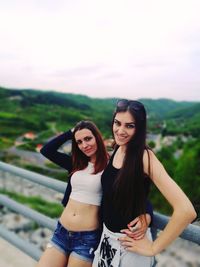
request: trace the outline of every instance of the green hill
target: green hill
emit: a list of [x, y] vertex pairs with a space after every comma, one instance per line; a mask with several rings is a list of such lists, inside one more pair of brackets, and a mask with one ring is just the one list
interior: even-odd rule
[[[23, 134], [30, 131], [36, 134], [36, 138], [23, 144], [18, 148], [34, 151], [37, 145], [45, 143], [48, 139], [57, 133], [73, 127], [75, 123], [83, 119], [88, 119], [94, 121], [98, 126], [103, 134], [106, 138], [111, 136], [111, 121], [116, 99], [108, 98], [92, 98], [83, 95], [67, 94], [55, 92], [47, 92], [36, 90], [21, 90], [9, 89], [0, 87], [0, 159], [3, 161], [53, 177], [62, 180], [66, 181], [66, 173], [58, 171], [52, 163], [45, 163], [43, 167], [29, 162], [29, 158], [21, 160], [20, 156], [8, 152], [7, 148], [11, 147], [16, 140], [23, 140]], [[180, 138], [173, 144], [163, 148], [158, 154], [170, 175], [176, 179], [198, 208], [197, 210], [199, 215], [199, 190], [197, 185], [199, 181], [199, 144], [198, 140], [200, 131], [200, 102], [178, 102], [168, 99], [139, 99], [145, 106], [147, 110], [148, 120], [148, 130], [152, 133], [161, 133], [164, 135], [180, 135], [178, 134], [190, 135], [197, 138], [190, 139], [186, 139], [188, 143], [184, 144]], [[152, 202], [155, 208], [163, 212], [169, 212], [169, 207], [157, 191], [153, 190], [151, 197]], [[178, 148], [183, 150], [180, 160], [174, 157], [174, 153]], [[192, 175], [187, 176], [191, 171]]]
[[[61, 93], [52, 91], [45, 92], [43, 91], [27, 89], [26, 90], [14, 89], [9, 89], [0, 87], [0, 123], [1, 127], [0, 136], [2, 138], [14, 139], [28, 131], [39, 132], [49, 131], [49, 135], [52, 135], [52, 132], [56, 132], [63, 131], [71, 127], [80, 120], [85, 119], [93, 120], [98, 126], [106, 138], [109, 137], [111, 132], [110, 129], [111, 119], [116, 99], [108, 98], [92, 98], [87, 96], [81, 95]], [[165, 120], [169, 126], [167, 130], [169, 134], [176, 134], [177, 132], [198, 135], [199, 131], [200, 103], [188, 102], [178, 102], [168, 99], [159, 99], [155, 100], [151, 99], [139, 99], [145, 106], [148, 112], [149, 130], [160, 132], [162, 128], [163, 121]]]
[[185, 135], [191, 135], [198, 138], [200, 135], [200, 103], [195, 103], [191, 106], [187, 107], [180, 107], [166, 114], [166, 117], [165, 117], [167, 125], [167, 133], [174, 134], [181, 133]]

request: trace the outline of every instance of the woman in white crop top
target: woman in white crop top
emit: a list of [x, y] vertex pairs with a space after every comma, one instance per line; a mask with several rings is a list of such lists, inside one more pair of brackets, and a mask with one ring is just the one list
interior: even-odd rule
[[[80, 121], [75, 127], [73, 132], [69, 131], [55, 138], [45, 145], [41, 151], [42, 154], [55, 163], [68, 170], [70, 175], [65, 196], [64, 205], [66, 206], [62, 213], [52, 238], [41, 258], [37, 266], [38, 267], [91, 267], [95, 251], [99, 242], [100, 236], [99, 209], [101, 202], [102, 195], [101, 182], [101, 175], [108, 162], [108, 157], [103, 140], [99, 131], [93, 123], [88, 121]], [[72, 139], [72, 156], [67, 155], [58, 151], [58, 148], [69, 139]]]
[[[58, 165], [67, 170], [70, 174], [66, 191], [62, 202], [65, 207], [58, 222], [52, 238], [41, 258], [37, 266], [38, 267], [91, 267], [94, 256], [94, 252], [96, 249], [100, 240], [101, 231], [100, 230], [100, 219], [99, 214], [102, 197], [101, 175], [106, 166], [109, 159], [105, 147], [101, 134], [97, 128], [92, 122], [86, 121], [80, 121], [75, 127], [73, 131], [69, 131], [62, 134], [49, 141], [40, 151], [47, 158]], [[69, 140], [72, 140], [72, 156], [59, 152], [59, 147]], [[145, 233], [146, 227], [139, 231]], [[134, 234], [128, 230], [131, 237]]]

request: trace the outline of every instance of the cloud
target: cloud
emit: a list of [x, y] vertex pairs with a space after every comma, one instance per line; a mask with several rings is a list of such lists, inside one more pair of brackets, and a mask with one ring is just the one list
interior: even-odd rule
[[85, 75], [90, 75], [88, 76], [99, 73], [103, 68], [103, 66], [99, 65], [93, 66], [88, 66], [76, 68], [71, 68], [64, 70], [60, 70], [55, 72], [49, 75], [52, 75], [58, 77], [70, 77], [74, 76], [79, 77]]
[[[132, 91], [143, 97], [147, 96], [158, 97], [171, 97], [178, 100], [181, 96], [189, 99], [200, 100], [200, 94], [197, 90], [200, 79], [199, 71], [200, 61], [200, 33], [199, 29], [200, 21], [199, 13], [200, 5], [199, 0], [171, 0], [167, 1], [131, 0], [108, 1], [104, 0], [99, 1], [87, 0], [83, 1], [77, 0], [60, 0], [56, 1], [50, 0], [39, 1], [9, 0], [0, 2], [0, 32], [1, 36], [0, 53], [0, 84], [9, 87], [37, 88], [61, 90], [86, 93], [90, 95], [97, 94], [101, 97], [122, 95], [133, 96]], [[185, 93], [179, 93], [184, 89]]]

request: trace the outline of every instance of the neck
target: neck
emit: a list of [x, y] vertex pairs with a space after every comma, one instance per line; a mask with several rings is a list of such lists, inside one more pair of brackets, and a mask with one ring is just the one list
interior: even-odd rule
[[121, 146], [119, 147], [119, 151], [124, 154], [126, 153], [126, 145]]
[[92, 156], [90, 159], [91, 164], [92, 163], [95, 163], [96, 161], [96, 156]]

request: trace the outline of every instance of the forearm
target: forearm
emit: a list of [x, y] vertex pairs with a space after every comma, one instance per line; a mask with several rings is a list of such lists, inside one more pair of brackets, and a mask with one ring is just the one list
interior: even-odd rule
[[170, 220], [163, 231], [159, 235], [155, 241], [153, 242], [148, 239], [147, 236], [139, 240], [135, 240], [132, 238], [128, 236], [122, 237], [119, 239], [122, 243], [123, 247], [124, 245], [128, 251], [130, 251], [146, 256], [154, 256], [161, 252], [163, 250], [173, 242], [181, 233], [194, 218], [195, 218], [196, 214], [192, 206], [193, 205], [186, 205], [184, 208], [183, 204], [181, 207], [179, 206], [175, 209], [172, 216]]
[[48, 142], [48, 143], [44, 145], [40, 152], [42, 152], [40, 153], [47, 157], [56, 152], [59, 148], [60, 147], [66, 142], [72, 138], [72, 134], [70, 130], [60, 135], [55, 137]]
[[72, 135], [71, 131], [68, 131], [56, 137], [50, 141], [45, 145], [43, 147], [40, 152], [43, 155], [50, 160], [61, 167], [67, 170], [69, 171], [67, 172], [71, 172], [72, 168], [72, 163], [71, 156], [64, 153], [58, 151], [59, 148], [67, 141], [71, 139]]
[[192, 209], [191, 209], [187, 211], [184, 210], [180, 211], [174, 211], [168, 223], [164, 229], [153, 243], [153, 247], [152, 247], [154, 252], [153, 254], [155, 255], [159, 253], [173, 242], [182, 232], [195, 217], [195, 211]]
[[158, 238], [153, 242], [153, 249], [156, 254], [163, 250], [175, 240], [195, 217], [196, 217], [196, 213], [192, 204], [188, 198], [182, 190], [168, 174], [162, 165], [154, 155], [152, 155], [152, 165], [151, 178], [154, 183], [157, 187], [161, 193], [166, 199], [173, 209], [173, 214], [165, 228], [160, 234]]

